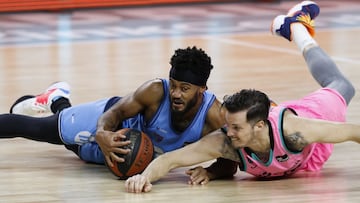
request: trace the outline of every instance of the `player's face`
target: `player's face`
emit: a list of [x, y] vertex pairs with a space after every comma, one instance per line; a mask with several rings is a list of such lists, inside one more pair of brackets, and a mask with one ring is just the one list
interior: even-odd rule
[[231, 140], [232, 144], [235, 148], [239, 148], [248, 147], [250, 143], [254, 137], [254, 130], [253, 126], [249, 123], [247, 122], [246, 117], [246, 111], [239, 111], [241, 112], [232, 113], [226, 112], [225, 115], [225, 119], [227, 126], [227, 131], [228, 129], [227, 135]]
[[189, 111], [192, 107], [196, 106], [199, 100], [200, 96], [205, 90], [206, 89], [189, 83], [175, 80], [171, 78], [170, 81], [170, 99], [172, 111], [176, 113], [185, 113]]

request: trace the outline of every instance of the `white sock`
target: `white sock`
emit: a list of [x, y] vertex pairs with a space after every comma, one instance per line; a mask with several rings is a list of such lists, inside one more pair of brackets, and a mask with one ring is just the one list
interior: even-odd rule
[[292, 39], [298, 47], [302, 53], [305, 51], [304, 49], [311, 45], [311, 47], [316, 46], [318, 46], [317, 42], [315, 41], [309, 33], [306, 27], [300, 23], [294, 23], [292, 24], [291, 25], [291, 29]]

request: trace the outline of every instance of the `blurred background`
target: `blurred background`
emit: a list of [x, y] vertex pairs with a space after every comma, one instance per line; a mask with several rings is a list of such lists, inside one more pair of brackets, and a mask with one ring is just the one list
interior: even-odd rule
[[104, 8], [108, 7], [131, 6], [136, 6], [163, 5], [176, 4], [213, 2], [214, 3], [237, 2], [273, 2], [278, 0], [22, 0], [16, 1], [0, 0], [0, 12], [28, 11], [51, 10], [58, 10], [80, 8]]

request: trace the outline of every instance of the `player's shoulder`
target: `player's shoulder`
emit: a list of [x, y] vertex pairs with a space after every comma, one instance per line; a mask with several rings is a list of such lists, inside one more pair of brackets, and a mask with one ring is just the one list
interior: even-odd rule
[[221, 109], [221, 104], [219, 100], [217, 99], [215, 99], [213, 103], [209, 109], [208, 110], [206, 116], [203, 134], [204, 135], [208, 134], [208, 133], [220, 128], [221, 127], [225, 124], [224, 115], [222, 110]]
[[143, 83], [138, 89], [137, 91], [143, 91], [151, 93], [159, 93], [163, 92], [163, 80], [165, 79], [155, 78], [154, 79], [148, 80]]
[[135, 97], [140, 101], [149, 105], [157, 104], [160, 103], [163, 98], [165, 94], [164, 90], [163, 85], [162, 79], [156, 78], [154, 79], [152, 79], [145, 82], [135, 91]]
[[215, 97], [215, 98], [208, 111], [208, 117], [212, 119], [213, 118], [217, 118], [220, 116], [218, 115], [223, 115], [222, 107], [222, 103]]

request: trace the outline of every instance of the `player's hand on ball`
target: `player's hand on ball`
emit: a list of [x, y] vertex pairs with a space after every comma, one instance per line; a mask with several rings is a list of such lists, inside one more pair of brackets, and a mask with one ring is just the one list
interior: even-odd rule
[[[123, 180], [134, 175], [142, 173], [143, 171], [152, 160], [154, 153], [154, 148], [151, 139], [143, 132], [139, 130], [135, 129], [128, 128], [124, 128], [117, 131], [116, 133], [120, 135], [121, 140], [115, 142], [121, 142], [126, 144], [129, 143], [128, 145], [121, 146], [121, 151], [128, 152], [125, 154], [116, 153], [119, 151], [117, 150], [112, 150], [116, 152], [110, 152], [110, 158], [111, 164], [105, 164], [111, 172], [116, 176]], [[120, 161], [116, 161], [120, 159], [114, 159], [111, 153], [113, 153], [121, 158]], [[126, 137], [121, 138], [123, 134]], [[123, 151], [127, 149], [129, 151]]]
[[130, 140], [124, 141], [126, 137], [126, 136], [118, 132], [104, 131], [98, 131], [96, 134], [95, 138], [103, 153], [106, 161], [109, 166], [113, 167], [113, 161], [122, 162], [125, 160], [114, 153], [122, 154], [125, 154], [129, 153], [130, 149], [122, 148], [130, 144]]
[[210, 180], [210, 179], [207, 172], [203, 167], [199, 166], [198, 167], [191, 169], [187, 170], [186, 173], [186, 174], [190, 176], [190, 181], [189, 179], [188, 184], [195, 185], [203, 185], [207, 184]]
[[129, 178], [125, 181], [125, 188], [126, 192], [133, 193], [150, 192], [152, 188], [152, 185], [146, 176], [145, 176], [138, 174], [139, 175], [135, 175]]

